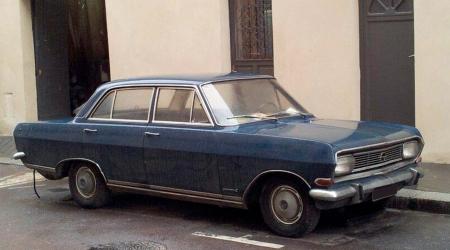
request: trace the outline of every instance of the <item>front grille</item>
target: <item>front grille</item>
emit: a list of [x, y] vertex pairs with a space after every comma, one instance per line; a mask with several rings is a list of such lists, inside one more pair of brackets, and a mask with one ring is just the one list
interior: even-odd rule
[[389, 164], [402, 160], [402, 154], [403, 148], [402, 144], [391, 146], [391, 147], [369, 151], [353, 153], [355, 159], [355, 163], [353, 172], [358, 172], [374, 168], [383, 166]]

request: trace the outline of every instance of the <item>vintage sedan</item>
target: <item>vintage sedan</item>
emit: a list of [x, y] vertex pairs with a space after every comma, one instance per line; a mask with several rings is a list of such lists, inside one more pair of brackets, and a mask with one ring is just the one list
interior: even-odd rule
[[364, 202], [380, 202], [394, 195], [404, 186], [416, 184], [421, 176], [416, 169], [420, 161], [420, 154], [424, 145], [421, 134], [415, 127], [379, 122], [331, 120], [320, 119], [308, 112], [281, 87], [273, 77], [232, 73], [224, 76], [174, 77], [162, 77], [119, 80], [101, 85], [74, 118], [18, 124], [14, 132], [18, 152], [14, 158], [22, 160], [26, 167], [36, 170], [49, 179], [60, 179], [68, 176], [70, 189], [74, 200], [82, 207], [93, 208], [105, 205], [110, 199], [112, 191], [127, 191], [190, 201], [242, 208], [259, 207], [264, 221], [274, 232], [284, 236], [299, 236], [313, 230], [316, 226], [322, 210], [341, 207]]

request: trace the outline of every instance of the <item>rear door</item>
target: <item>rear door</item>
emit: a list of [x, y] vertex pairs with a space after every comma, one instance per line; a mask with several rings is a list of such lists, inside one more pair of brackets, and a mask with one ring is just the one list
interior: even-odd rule
[[153, 97], [154, 88], [150, 87], [138, 87], [134, 88], [122, 88], [109, 91], [96, 106], [87, 120], [83, 128], [84, 153], [88, 159], [93, 160], [98, 163], [109, 181], [119, 181], [133, 183], [146, 183], [147, 178], [143, 166], [143, 140], [149, 117], [150, 104]]
[[186, 190], [220, 194], [220, 187], [216, 156], [211, 154], [216, 146], [214, 127], [209, 116], [204, 109], [204, 105], [195, 88], [185, 87], [160, 87], [157, 91], [153, 111], [153, 118], [146, 131], [146, 135], [144, 139], [144, 164], [150, 186], [157, 189], [169, 189], [176, 192]]

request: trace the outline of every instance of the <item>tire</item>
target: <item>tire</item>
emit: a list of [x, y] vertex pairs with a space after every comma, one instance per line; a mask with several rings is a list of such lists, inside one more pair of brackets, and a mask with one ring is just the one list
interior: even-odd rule
[[299, 237], [314, 230], [318, 223], [320, 216], [320, 211], [315, 206], [313, 201], [309, 196], [307, 190], [298, 182], [287, 179], [274, 178], [268, 180], [263, 187], [259, 200], [260, 208], [265, 224], [274, 232], [279, 235], [289, 237]]
[[69, 174], [69, 186], [72, 197], [77, 204], [84, 208], [96, 208], [101, 207], [109, 203], [111, 198], [111, 194], [109, 189], [107, 187], [102, 175], [97, 168], [88, 163], [80, 163], [70, 168]]

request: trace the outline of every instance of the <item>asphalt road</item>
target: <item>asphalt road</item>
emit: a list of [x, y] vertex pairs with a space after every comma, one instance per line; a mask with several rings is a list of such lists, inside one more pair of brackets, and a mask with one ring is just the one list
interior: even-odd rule
[[92, 210], [79, 208], [71, 199], [66, 179], [55, 181], [39, 180], [37, 184], [41, 199], [37, 199], [33, 192], [30, 171], [20, 167], [8, 165], [0, 165], [0, 249], [242, 249], [271, 249], [275, 248], [288, 249], [450, 249], [450, 216], [418, 212], [394, 210], [378, 211], [355, 209], [351, 211], [333, 211], [325, 214], [315, 232], [305, 237], [296, 239], [279, 237], [269, 232], [257, 212], [203, 205], [143, 196], [123, 194], [116, 195], [114, 203], [105, 208]]

